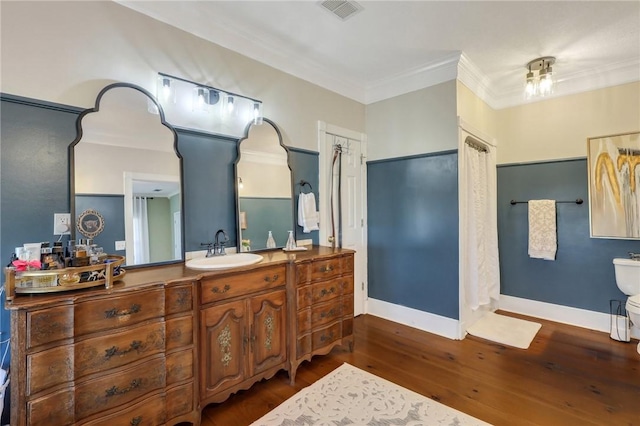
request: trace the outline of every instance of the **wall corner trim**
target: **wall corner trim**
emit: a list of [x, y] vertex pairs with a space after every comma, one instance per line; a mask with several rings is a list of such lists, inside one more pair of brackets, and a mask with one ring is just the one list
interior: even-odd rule
[[454, 340], [459, 340], [459, 321], [457, 320], [399, 305], [380, 300], [369, 298], [367, 301], [366, 313], [375, 316], [418, 329], [424, 331], [436, 334]]

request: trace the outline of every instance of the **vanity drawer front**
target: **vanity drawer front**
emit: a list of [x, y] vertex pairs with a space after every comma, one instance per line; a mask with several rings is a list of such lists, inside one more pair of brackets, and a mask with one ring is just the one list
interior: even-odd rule
[[311, 334], [306, 334], [306, 335], [299, 337], [297, 340], [296, 351], [297, 349], [296, 359], [298, 359], [305, 355], [310, 353], [312, 349], [312, 338]]
[[183, 351], [173, 353], [167, 356], [166, 361], [166, 368], [167, 372], [166, 381], [167, 385], [175, 383], [192, 378], [194, 375], [194, 362], [193, 351], [191, 348]]
[[193, 309], [193, 285], [184, 285], [169, 287], [166, 290], [166, 306], [165, 311], [167, 315], [183, 312], [192, 311]]
[[158, 320], [153, 323], [132, 328], [122, 332], [114, 333], [81, 341], [75, 345], [75, 358], [76, 380], [86, 375], [125, 365], [138, 360], [144, 357], [163, 352], [165, 348], [165, 324]]
[[186, 346], [193, 344], [193, 318], [191, 315], [173, 319], [166, 321], [166, 327], [167, 331], [166, 336], [166, 349], [170, 350]]
[[349, 294], [342, 297], [342, 307], [341, 311], [343, 316], [348, 316], [353, 317], [354, 311], [354, 298], [353, 294]]
[[26, 395], [31, 395], [63, 383], [72, 381], [74, 377], [74, 346], [70, 344], [57, 347], [28, 355], [26, 360], [27, 368]]
[[326, 302], [313, 307], [311, 312], [311, 316], [312, 326], [315, 329], [320, 326], [327, 324], [335, 320], [340, 318], [342, 315], [342, 307], [340, 303]]
[[202, 290], [202, 303], [205, 304], [249, 293], [285, 285], [286, 280], [285, 271], [285, 265], [270, 267], [248, 272], [241, 272], [218, 277], [214, 277], [203, 279], [201, 286]]
[[312, 336], [312, 349], [315, 350], [324, 347], [341, 338], [341, 322], [336, 322], [336, 323], [328, 327], [319, 330], [314, 332]]
[[73, 337], [74, 333], [74, 317], [73, 306], [68, 305], [32, 311], [27, 313], [27, 328], [26, 345], [27, 349], [31, 349], [40, 345], [56, 341]]
[[[62, 426], [74, 424], [74, 417], [75, 413], [74, 406], [74, 392], [72, 388], [67, 388], [27, 402], [26, 413], [27, 424], [32, 425], [51, 425]], [[18, 423], [17, 419], [11, 419], [16, 423]]]
[[297, 298], [298, 308], [304, 308], [316, 303], [319, 303], [330, 300], [339, 296], [341, 289], [344, 285], [344, 284], [337, 280], [332, 280], [330, 281], [322, 282], [300, 288], [297, 291]]
[[166, 398], [166, 405], [167, 419], [171, 419], [183, 415], [188, 414], [193, 410], [194, 402], [194, 386], [192, 382], [184, 385], [178, 386], [168, 391]]
[[147, 426], [155, 426], [164, 424], [166, 420], [165, 403], [164, 395], [158, 394], [142, 401], [124, 410], [120, 410], [112, 415], [100, 418], [84, 424], [94, 426], [107, 426], [124, 425]]
[[353, 275], [348, 275], [340, 278], [339, 283], [341, 294], [353, 294], [354, 292], [354, 279]]
[[339, 276], [342, 272], [341, 267], [341, 258], [332, 258], [325, 260], [319, 260], [312, 262], [311, 267], [310, 277], [312, 282], [329, 279]]
[[162, 356], [156, 356], [144, 362], [138, 363], [130, 368], [121, 370], [113, 374], [86, 381], [76, 385], [76, 415], [79, 420], [101, 411], [112, 409], [165, 386], [166, 369]]
[[164, 288], [146, 291], [134, 292], [130, 294], [83, 302], [76, 304], [75, 319], [76, 334], [78, 336], [97, 331], [102, 331], [134, 324], [164, 315]]
[[304, 309], [297, 313], [297, 335], [310, 331], [312, 323], [311, 316], [311, 309]]

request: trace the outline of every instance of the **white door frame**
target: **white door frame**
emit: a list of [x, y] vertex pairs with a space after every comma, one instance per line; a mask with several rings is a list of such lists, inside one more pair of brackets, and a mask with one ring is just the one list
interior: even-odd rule
[[361, 186], [360, 191], [362, 198], [362, 233], [363, 237], [361, 254], [363, 259], [362, 268], [359, 275], [364, 283], [353, 282], [356, 287], [364, 284], [362, 291], [363, 300], [354, 300], [356, 315], [367, 312], [368, 287], [367, 264], [367, 190], [366, 173], [367, 139], [366, 134], [318, 121], [319, 179], [319, 242], [320, 246], [332, 246], [329, 241], [330, 231], [330, 216], [331, 212], [329, 182], [332, 158], [327, 155], [327, 134], [342, 137], [360, 142], [363, 159], [360, 171], [361, 175]]

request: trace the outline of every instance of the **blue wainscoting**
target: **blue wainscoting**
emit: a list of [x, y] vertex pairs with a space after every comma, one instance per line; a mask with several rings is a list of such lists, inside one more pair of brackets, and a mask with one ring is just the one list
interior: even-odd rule
[[[586, 159], [507, 165], [499, 166], [497, 170], [498, 186], [498, 222], [501, 280], [501, 293], [516, 297], [605, 313], [609, 313], [609, 300], [626, 298], [616, 287], [612, 259], [616, 257], [626, 257], [629, 251], [640, 252], [640, 241], [590, 238], [588, 195], [588, 176]], [[528, 218], [527, 204], [510, 205], [510, 200], [526, 201], [530, 199], [551, 199], [567, 201], [581, 198], [585, 201], [581, 206], [574, 203], [557, 204], [557, 226], [558, 248], [555, 262], [528, 258]]]
[[368, 263], [369, 297], [391, 303], [454, 319], [459, 318], [458, 221], [458, 151], [447, 151], [439, 153], [368, 162]]
[[246, 215], [247, 228], [242, 230], [242, 238], [251, 240], [251, 250], [257, 250], [266, 249], [266, 244], [268, 236], [264, 231], [271, 230], [277, 247], [285, 247], [288, 236], [288, 231], [291, 230], [293, 225], [290, 220], [292, 213], [291, 198], [271, 198], [241, 197], [239, 200], [239, 210]]

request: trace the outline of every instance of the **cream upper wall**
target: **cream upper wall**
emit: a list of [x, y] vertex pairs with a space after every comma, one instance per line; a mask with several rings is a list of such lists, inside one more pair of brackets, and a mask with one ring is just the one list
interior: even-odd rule
[[499, 146], [497, 153], [497, 164], [542, 161], [586, 157], [586, 140], [590, 137], [640, 131], [640, 82], [627, 84], [538, 102], [495, 111], [497, 123], [497, 137]]
[[496, 111], [494, 110], [461, 82], [457, 80], [457, 109], [458, 115], [463, 121], [474, 129], [482, 133], [482, 135], [475, 135], [488, 138], [487, 142], [492, 143], [497, 143], [496, 137], [497, 133]]
[[81, 107], [92, 107], [97, 94], [105, 85], [118, 81], [133, 83], [155, 93], [157, 71], [260, 99], [264, 102], [264, 114], [280, 126], [285, 145], [317, 151], [317, 120], [360, 132], [365, 131], [365, 108], [362, 104], [277, 70], [112, 2], [9, 2], [3, 1], [0, 10], [1, 59], [0, 92]]
[[366, 106], [366, 131], [368, 139], [368, 161], [399, 157], [457, 149], [456, 88], [456, 80], [451, 80], [446, 82], [413, 92], [371, 104]]

